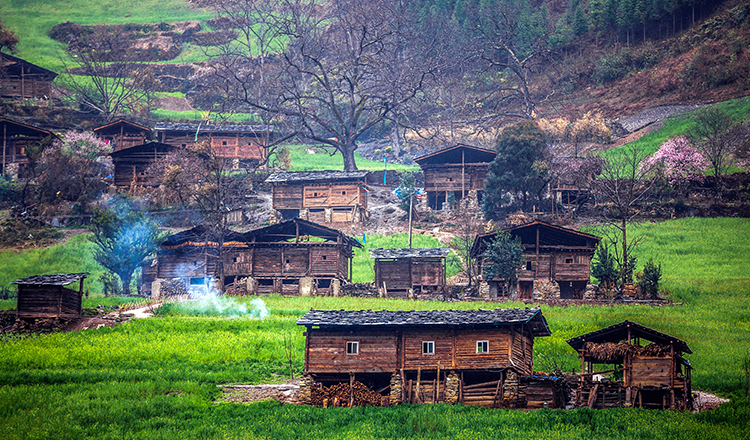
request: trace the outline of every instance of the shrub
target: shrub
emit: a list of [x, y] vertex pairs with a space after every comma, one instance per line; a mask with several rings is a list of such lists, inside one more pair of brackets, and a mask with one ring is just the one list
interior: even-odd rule
[[659, 284], [662, 274], [661, 264], [655, 264], [652, 257], [645, 265], [643, 269], [643, 272], [638, 274], [638, 285], [645, 298], [657, 298], [659, 288]]

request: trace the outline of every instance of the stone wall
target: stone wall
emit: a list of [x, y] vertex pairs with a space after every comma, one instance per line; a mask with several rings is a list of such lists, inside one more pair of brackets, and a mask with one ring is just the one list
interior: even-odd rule
[[451, 373], [446, 376], [445, 388], [444, 393], [446, 403], [453, 404], [457, 403], [459, 398], [460, 379], [457, 373]]
[[299, 382], [299, 392], [298, 399], [300, 403], [307, 404], [311, 404], [311, 395], [313, 380], [309, 375], [303, 375]]
[[391, 405], [398, 404], [402, 402], [402, 387], [403, 385], [401, 376], [399, 373], [395, 373], [391, 376], [390, 383], [390, 394], [389, 401]]
[[533, 299], [560, 299], [560, 289], [558, 283], [552, 280], [534, 280], [533, 285]]
[[503, 385], [503, 395], [502, 402], [504, 407], [509, 408], [521, 408], [525, 407], [525, 396], [520, 387], [520, 382], [518, 374], [514, 370], [509, 370]]

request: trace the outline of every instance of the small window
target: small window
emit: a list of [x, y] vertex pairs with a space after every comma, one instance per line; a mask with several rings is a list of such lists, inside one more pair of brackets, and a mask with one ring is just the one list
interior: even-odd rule
[[286, 259], [286, 264], [290, 264], [290, 259]]
[[227, 145], [227, 141], [222, 141], [222, 145], [225, 146]]
[[239, 258], [237, 257], [233, 257], [233, 262], [235, 262], [235, 263], [239, 261]]
[[573, 264], [573, 258], [566, 258], [565, 261], [566, 264]]
[[317, 191], [316, 193], [315, 191], [313, 194], [313, 197], [317, 197], [318, 195]]
[[327, 260], [327, 256], [325, 255], [323, 255], [322, 258], [322, 260], [325, 260], [323, 261]]
[[204, 278], [190, 278], [190, 282], [189, 280], [191, 286], [202, 285], [204, 285]]
[[346, 191], [342, 191], [342, 195], [346, 195]]
[[358, 341], [348, 341], [346, 344], [346, 354], [349, 355], [358, 355], [358, 348], [359, 344]]
[[527, 261], [526, 264], [526, 270], [534, 270], [536, 266], [536, 262], [534, 261]]
[[422, 344], [422, 354], [425, 355], [433, 355], [434, 353], [434, 341], [423, 341]]
[[489, 351], [489, 343], [486, 339], [481, 341], [477, 341], [476, 346], [476, 351], [478, 354], [483, 353], [488, 353]]
[[180, 146], [184, 147], [187, 147], [187, 144], [183, 144]]

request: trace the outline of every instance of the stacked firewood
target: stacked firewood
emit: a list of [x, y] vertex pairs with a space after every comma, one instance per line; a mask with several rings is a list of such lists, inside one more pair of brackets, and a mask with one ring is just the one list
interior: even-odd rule
[[187, 294], [187, 292], [184, 281], [177, 279], [170, 280], [163, 281], [160, 287], [160, 295], [163, 297], [167, 297], [185, 295]]
[[380, 406], [382, 401], [382, 396], [371, 390], [365, 385], [360, 382], [355, 381], [351, 387], [346, 383], [340, 383], [332, 385], [328, 387], [321, 386], [317, 388], [313, 388], [311, 395], [311, 404], [318, 406], [364, 406], [368, 405], [375, 406]]

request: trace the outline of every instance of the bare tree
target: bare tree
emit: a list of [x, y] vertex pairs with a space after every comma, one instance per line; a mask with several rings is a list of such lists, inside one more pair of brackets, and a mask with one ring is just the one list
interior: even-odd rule
[[[274, 0], [275, 10], [259, 19], [252, 13], [243, 26], [256, 26], [261, 19], [261, 27], [267, 26], [269, 30], [261, 35], [248, 31], [238, 33], [249, 42], [243, 59], [234, 51], [227, 49], [219, 59], [221, 67], [235, 66], [231, 71], [217, 71], [228, 94], [256, 110], [294, 124], [297, 132], [310, 141], [330, 146], [344, 156], [344, 170], [357, 170], [354, 156], [358, 140], [369, 130], [390, 119], [395, 119], [408, 102], [415, 98], [435, 72], [442, 60], [438, 41], [414, 31], [406, 4], [397, 0], [380, 0], [365, 2], [354, 0], [313, 1], [297, 0]], [[280, 53], [276, 55], [278, 40], [286, 43]], [[259, 50], [249, 51], [251, 45]]]
[[647, 200], [655, 184], [655, 179], [650, 178], [651, 169], [641, 165], [645, 155], [637, 143], [630, 143], [620, 152], [603, 157], [601, 174], [593, 183], [593, 188], [598, 198], [604, 201], [604, 220], [618, 232], [617, 236], [610, 236], [611, 241], [619, 244], [614, 248], [621, 278], [623, 283], [628, 283], [632, 281], [634, 266], [633, 251], [638, 242], [630, 238], [628, 234], [629, 227], [639, 213], [638, 206]]
[[136, 62], [147, 60], [139, 59], [136, 53], [116, 32], [103, 29], [97, 29], [84, 40], [71, 40], [64, 54], [59, 56], [61, 62], [69, 74], [59, 76], [60, 84], [74, 93], [81, 106], [99, 113], [107, 123], [117, 115], [126, 112], [137, 112], [148, 100], [149, 95], [154, 89], [155, 79], [153, 74], [146, 64]]
[[723, 189], [723, 176], [729, 168], [731, 155], [740, 137], [739, 129], [740, 125], [732, 120], [730, 116], [724, 111], [715, 107], [710, 107], [699, 112], [696, 118], [694, 127], [691, 132], [691, 137], [699, 150], [708, 161], [715, 178], [715, 200], [721, 200]]

